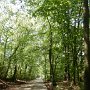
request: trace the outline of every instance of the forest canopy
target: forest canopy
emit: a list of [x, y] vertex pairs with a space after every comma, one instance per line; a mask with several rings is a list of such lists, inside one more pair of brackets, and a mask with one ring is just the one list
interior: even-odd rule
[[[54, 87], [55, 86], [56, 86], [58, 82], [62, 81], [66, 81], [73, 82], [74, 85], [78, 85], [82, 88], [84, 81], [88, 82], [87, 86], [85, 82], [85, 85], [87, 88], [90, 83], [90, 44], [89, 36], [90, 24], [90, 1], [88, 0], [1, 0], [0, 3], [0, 79], [11, 79], [12, 81], [16, 81], [17, 79], [24, 80], [31, 80], [41, 76], [46, 81], [50, 81]], [[89, 69], [84, 69], [87, 67]], [[84, 90], [88, 90], [90, 89], [86, 89]]]

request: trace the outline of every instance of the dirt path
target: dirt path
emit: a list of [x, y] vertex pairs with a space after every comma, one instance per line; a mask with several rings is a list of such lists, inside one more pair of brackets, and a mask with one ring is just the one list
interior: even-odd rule
[[28, 82], [26, 83], [28, 84], [18, 85], [12, 86], [5, 90], [47, 90], [46, 86], [44, 84], [42, 79], [40, 78], [36, 78], [38, 79]]

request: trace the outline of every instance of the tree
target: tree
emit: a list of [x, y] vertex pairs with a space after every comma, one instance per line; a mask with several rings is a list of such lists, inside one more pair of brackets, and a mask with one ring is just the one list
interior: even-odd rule
[[89, 4], [88, 0], [84, 0], [84, 22], [83, 20], [84, 28], [84, 33], [85, 47], [86, 45], [85, 50], [85, 59], [86, 59], [88, 63], [88, 67], [86, 68], [84, 77], [85, 81], [85, 90], [89, 90], [89, 89], [90, 85], [89, 87], [90, 83], [90, 41], [89, 37], [90, 39], [89, 32], [90, 34], [89, 29], [89, 15], [90, 17], [89, 12], [89, 7], [88, 2]]

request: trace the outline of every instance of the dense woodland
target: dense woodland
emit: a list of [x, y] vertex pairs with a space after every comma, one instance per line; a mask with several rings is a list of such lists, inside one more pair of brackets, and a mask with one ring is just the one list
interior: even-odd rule
[[[21, 80], [30, 80], [34, 79], [38, 77], [43, 77], [44, 81], [48, 82], [48, 81], [52, 82], [52, 86], [56, 86], [58, 81], [59, 82], [68, 81], [68, 83], [73, 83], [73, 85], [78, 85], [81, 89], [79, 90], [90, 90], [90, 39], [89, 33], [90, 27], [90, 15], [89, 11], [90, 7], [90, 0], [0, 0], [0, 80], [10, 80], [14, 82], [18, 79]], [[66, 89], [69, 90], [75, 90], [73, 89]]]

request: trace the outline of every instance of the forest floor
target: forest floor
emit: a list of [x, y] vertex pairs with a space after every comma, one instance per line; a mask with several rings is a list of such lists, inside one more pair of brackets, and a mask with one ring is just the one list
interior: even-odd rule
[[52, 87], [55, 89], [52, 89], [51, 83], [49, 82], [44, 82], [41, 78], [37, 78], [37, 79], [30, 81], [25, 81], [17, 80], [17, 82], [15, 83], [8, 82], [6, 83], [2, 83], [6, 85], [7, 83], [8, 87], [6, 88], [7, 87], [4, 88], [3, 86], [3, 89], [1, 87], [0, 90], [81, 90], [79, 89], [81, 88], [77, 85], [73, 85], [73, 83], [71, 82], [66, 81], [58, 82], [57, 81], [57, 86], [56, 87]]
[[73, 82], [63, 81], [62, 82], [58, 82], [58, 84], [56, 88], [54, 89], [57, 90], [80, 90], [80, 87], [78, 85], [74, 85]]
[[57, 82], [57, 86], [56, 87], [52, 87], [54, 88], [52, 89], [51, 83], [49, 82], [45, 82], [45, 86], [46, 85], [48, 90], [76, 90], [81, 90], [79, 86], [78, 85], [74, 85], [73, 82], [63, 81], [59, 82]]
[[31, 81], [23, 82], [23, 84], [19, 84], [21, 83], [21, 81], [16, 84], [16, 85], [14, 84], [10, 85], [9, 83], [9, 87], [5, 89], [0, 89], [1, 90], [47, 90], [47, 88], [43, 82], [44, 81], [40, 78], [38, 78], [36, 79]]

